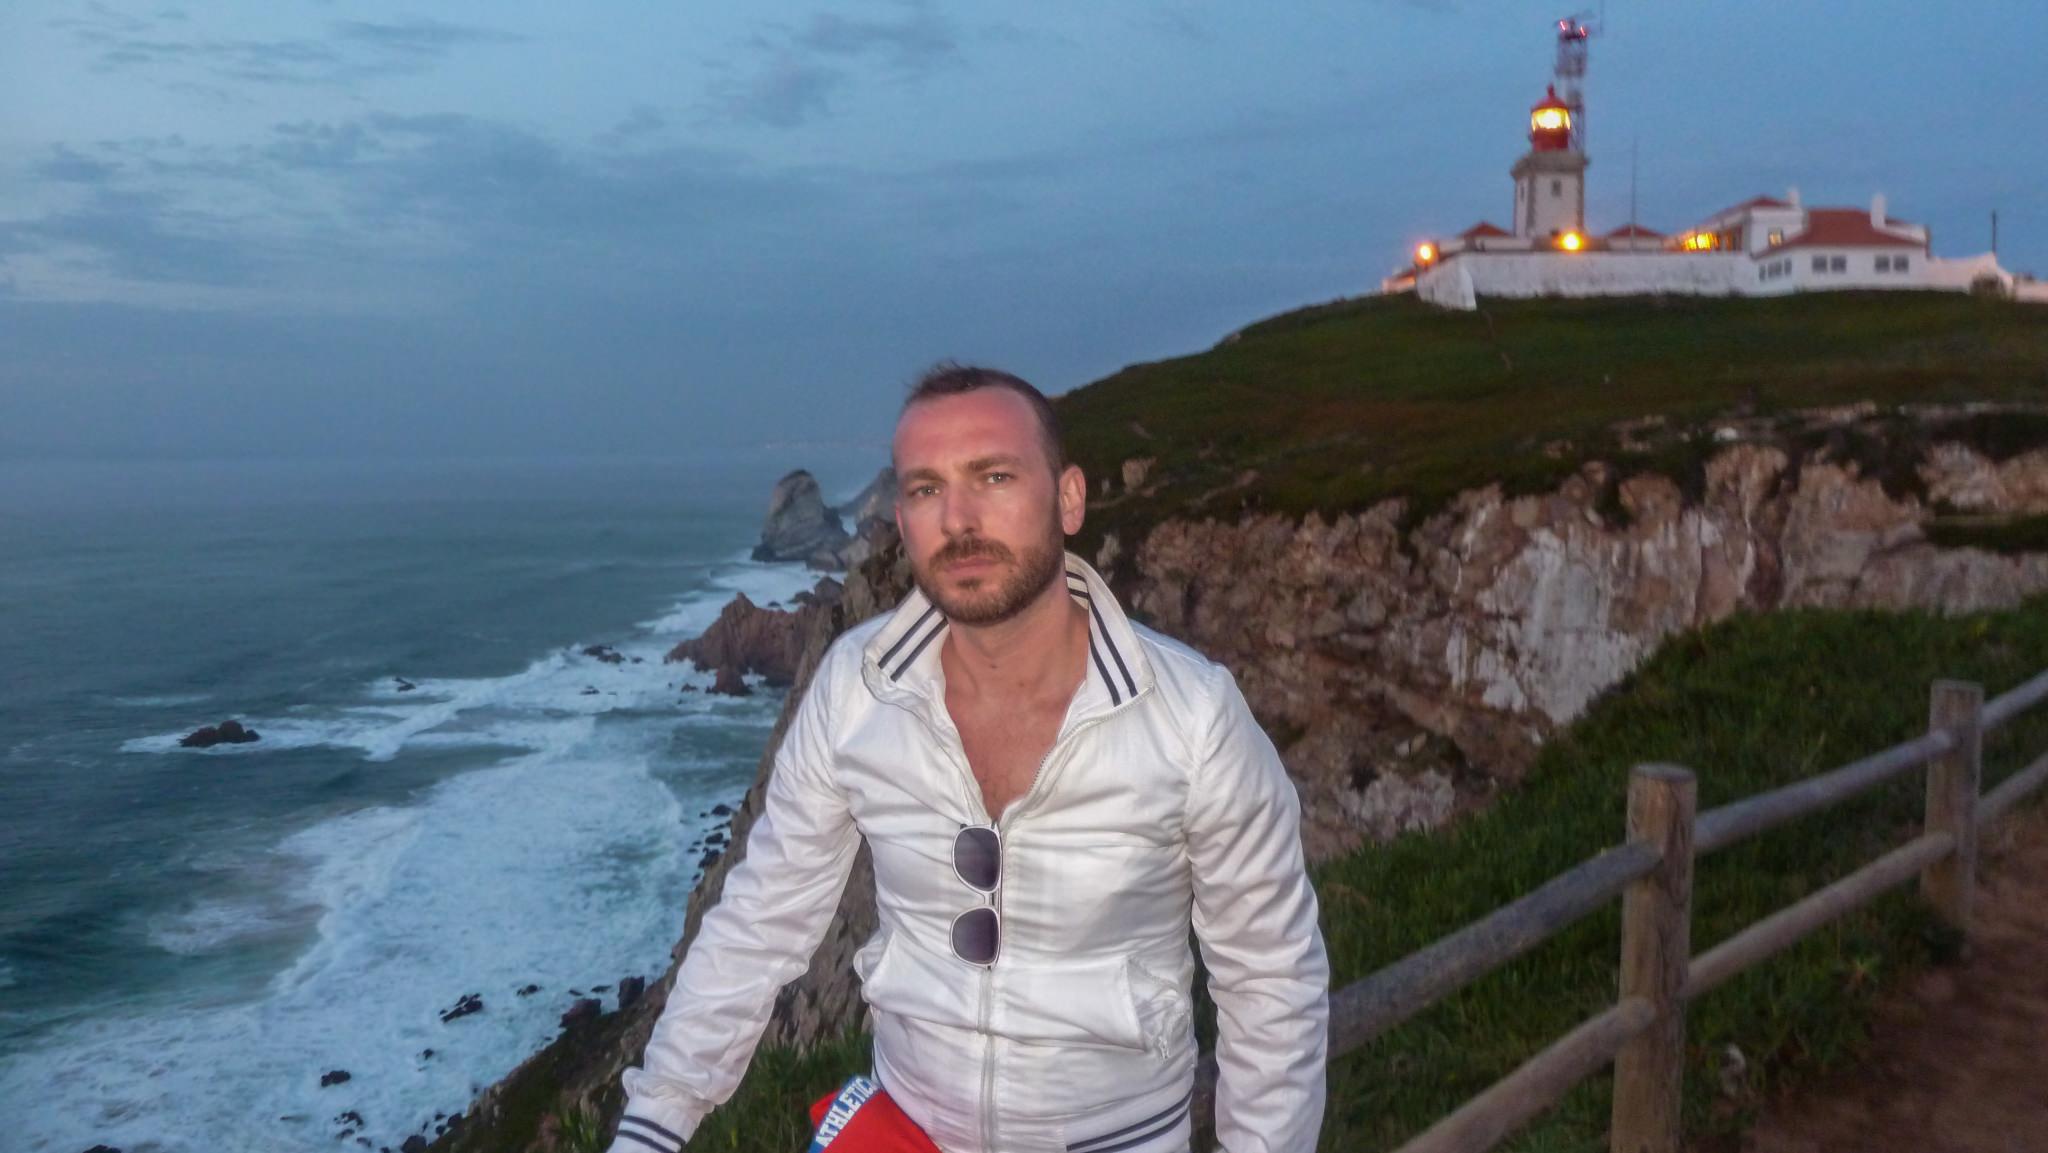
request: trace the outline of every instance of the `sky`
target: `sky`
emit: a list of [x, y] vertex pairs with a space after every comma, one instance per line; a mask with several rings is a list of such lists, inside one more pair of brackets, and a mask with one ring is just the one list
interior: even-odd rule
[[[881, 0], [618, 3], [12, 0], [0, 16], [0, 458], [672, 456], [742, 446], [789, 452], [885, 446], [906, 381], [942, 357], [998, 365], [1059, 393], [1132, 364], [1201, 350], [1244, 323], [1297, 306], [1371, 291], [1420, 239], [1507, 217], [1529, 109], [1549, 80], [1559, 5], [1513, 0], [1298, 0], [1294, 2]], [[1881, 191], [1893, 216], [1930, 226], [1937, 256], [1985, 251], [1995, 210], [2004, 265], [2048, 276], [2047, 4], [2032, 0], [1910, 5], [1889, 0], [1610, 0], [1586, 82], [1590, 227], [1602, 232], [1629, 219], [1631, 154], [1640, 221], [1670, 231], [1750, 196], [1798, 187], [1806, 203], [1863, 205]]]

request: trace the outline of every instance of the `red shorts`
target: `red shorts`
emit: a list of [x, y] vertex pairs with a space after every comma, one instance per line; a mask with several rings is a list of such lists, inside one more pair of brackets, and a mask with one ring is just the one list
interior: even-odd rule
[[841, 1089], [816, 1101], [809, 1111], [815, 1132], [809, 1153], [941, 1153], [937, 1145], [899, 1108], [878, 1083], [867, 1077], [854, 1076]]

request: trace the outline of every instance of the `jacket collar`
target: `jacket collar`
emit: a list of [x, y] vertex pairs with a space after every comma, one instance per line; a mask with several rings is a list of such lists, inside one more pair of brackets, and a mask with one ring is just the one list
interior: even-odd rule
[[[1086, 677], [1076, 696], [1074, 715], [1121, 708], [1151, 687], [1154, 672], [1125, 613], [1102, 577], [1075, 553], [1065, 553], [1065, 578], [1070, 595], [1090, 611], [1090, 660]], [[863, 648], [863, 678], [876, 697], [912, 706], [937, 704], [943, 712], [943, 675], [938, 651], [949, 621], [920, 589], [914, 588]]]

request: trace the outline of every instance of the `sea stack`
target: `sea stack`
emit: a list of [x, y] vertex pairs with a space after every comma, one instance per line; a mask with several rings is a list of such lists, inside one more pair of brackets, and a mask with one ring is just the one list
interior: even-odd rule
[[818, 483], [808, 471], [799, 469], [784, 476], [775, 486], [759, 543], [751, 554], [754, 560], [767, 562], [804, 561], [816, 568], [840, 569], [841, 563], [836, 553], [850, 539], [837, 514], [825, 504]]

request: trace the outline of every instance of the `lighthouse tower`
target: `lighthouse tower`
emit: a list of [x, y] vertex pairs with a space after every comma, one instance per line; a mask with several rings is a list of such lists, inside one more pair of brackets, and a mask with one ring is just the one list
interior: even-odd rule
[[1517, 161], [1511, 171], [1515, 186], [1514, 235], [1550, 245], [1566, 234], [1584, 235], [1584, 173], [1590, 161], [1577, 145], [1572, 110], [1552, 85], [1531, 111], [1530, 150]]

